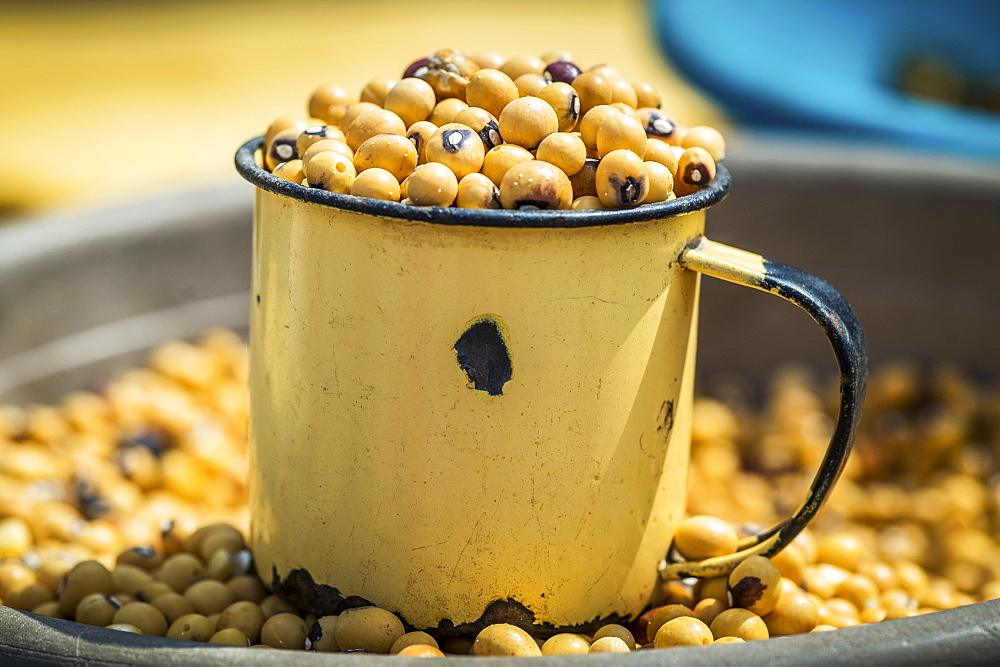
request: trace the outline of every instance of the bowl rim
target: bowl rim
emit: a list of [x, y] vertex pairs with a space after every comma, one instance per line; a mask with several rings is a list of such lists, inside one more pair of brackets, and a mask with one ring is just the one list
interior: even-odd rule
[[[685, 647], [588, 658], [594, 665], [710, 665], [743, 663], [816, 664], [846, 664], [895, 665], [907, 662], [986, 664], [997, 649], [998, 641], [993, 630], [1000, 600], [990, 600], [929, 614], [839, 629], [835, 632], [809, 633], [723, 646]], [[0, 658], [29, 659], [38, 664], [63, 664], [84, 659], [126, 664], [214, 665], [251, 659], [254, 664], [279, 665], [319, 664], [354, 664], [359, 655], [305, 651], [274, 651], [248, 656], [247, 648], [187, 642], [96, 627], [0, 606]], [[448, 656], [448, 664], [481, 665], [482, 656]], [[548, 656], [547, 665], [579, 665], [579, 656]], [[507, 658], [502, 664], [532, 664], [537, 658]], [[393, 664], [405, 665], [425, 659], [392, 656]], [[368, 659], [384, 657], [365, 655]]]

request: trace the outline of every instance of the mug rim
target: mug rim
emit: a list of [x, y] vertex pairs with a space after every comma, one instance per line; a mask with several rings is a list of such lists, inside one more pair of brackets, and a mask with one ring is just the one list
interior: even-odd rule
[[235, 155], [236, 169], [243, 178], [260, 189], [304, 202], [368, 215], [448, 225], [521, 228], [576, 228], [615, 225], [671, 218], [707, 208], [727, 197], [731, 184], [730, 174], [723, 165], [717, 165], [716, 176], [710, 184], [695, 193], [663, 202], [627, 208], [591, 210], [536, 210], [470, 209], [434, 206], [418, 206], [341, 194], [304, 186], [275, 176], [257, 164], [254, 158], [255, 151], [263, 146], [263, 134], [244, 142]]

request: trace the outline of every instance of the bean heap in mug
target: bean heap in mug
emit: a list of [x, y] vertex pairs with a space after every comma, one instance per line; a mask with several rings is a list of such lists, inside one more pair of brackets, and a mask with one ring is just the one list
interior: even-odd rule
[[265, 134], [259, 163], [275, 176], [301, 185], [342, 194], [414, 205], [484, 209], [573, 210], [633, 207], [665, 201], [697, 192], [715, 179], [716, 163], [724, 157], [725, 143], [720, 131], [708, 126], [683, 126], [661, 108], [661, 96], [649, 83], [629, 81], [617, 68], [603, 63], [583, 69], [568, 52], [556, 51], [540, 57], [522, 55], [507, 59], [495, 53], [468, 55], [453, 49], [443, 49], [409, 63], [398, 80], [378, 77], [368, 82], [357, 97], [337, 84], [320, 85], [307, 100], [307, 118], [285, 115], [271, 122]]

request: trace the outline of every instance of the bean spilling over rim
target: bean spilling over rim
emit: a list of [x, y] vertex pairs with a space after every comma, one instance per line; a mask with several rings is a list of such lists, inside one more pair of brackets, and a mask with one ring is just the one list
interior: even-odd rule
[[[773, 559], [748, 558], [727, 577], [664, 583], [642, 615], [627, 625], [609, 624], [588, 635], [565, 633], [542, 639], [506, 623], [488, 626], [476, 638], [440, 639], [406, 627], [391, 611], [375, 607], [354, 608], [335, 616], [315, 616], [272, 593], [258, 575], [246, 543], [247, 348], [233, 332], [213, 330], [195, 342], [169, 341], [155, 348], [146, 367], [128, 370], [94, 391], [70, 392], [58, 405], [0, 406], [0, 604], [37, 614], [130, 632], [239, 646], [422, 656], [583, 654], [736, 642], [821, 631], [923, 614], [1000, 597], [1000, 391], [986, 391], [952, 370], [928, 372], [903, 364], [875, 369], [854, 455], [829, 502], [806, 530]], [[776, 376], [762, 405], [742, 382], [706, 383], [694, 403], [688, 517], [676, 530], [673, 548], [686, 559], [699, 559], [732, 553], [742, 535], [760, 532], [755, 522], [774, 523], [796, 507], [826, 446], [837, 405], [836, 396], [797, 371]]]
[[716, 163], [724, 157], [725, 143], [720, 131], [708, 126], [685, 127], [661, 109], [661, 96], [649, 83], [628, 81], [617, 68], [603, 63], [583, 70], [569, 53], [558, 51], [540, 56], [517, 56], [507, 59], [493, 52], [469, 56], [454, 49], [443, 49], [406, 65], [399, 80], [379, 77], [368, 82], [356, 97], [339, 85], [323, 85], [314, 90], [306, 104], [308, 117], [282, 116], [273, 121], [266, 131], [258, 163], [276, 176], [301, 185], [356, 196], [415, 205], [487, 209], [597, 209], [631, 207], [666, 201], [701, 190], [715, 178]]

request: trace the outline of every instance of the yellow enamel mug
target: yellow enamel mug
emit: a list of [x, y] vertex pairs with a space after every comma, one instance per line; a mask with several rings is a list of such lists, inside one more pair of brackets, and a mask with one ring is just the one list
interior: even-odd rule
[[[290, 183], [268, 174], [253, 161], [259, 138], [240, 148], [236, 167], [256, 188], [251, 329], [251, 543], [259, 574], [298, 605], [321, 615], [371, 603], [397, 613], [407, 625], [441, 635], [472, 634], [491, 622], [512, 622], [541, 635], [634, 618], [646, 607], [660, 578], [722, 574], [750, 553], [773, 554], [796, 535], [815, 513], [843, 467], [858, 418], [867, 375], [864, 336], [849, 305], [827, 284], [804, 272], [704, 239], [705, 211], [728, 192], [729, 174], [721, 167], [713, 184], [692, 196], [632, 209], [592, 211], [491, 211], [417, 207], [345, 196]], [[697, 563], [666, 562], [674, 530], [684, 514], [692, 404], [699, 280], [702, 273], [775, 293], [805, 308], [828, 334], [841, 370], [841, 410], [831, 444], [806, 500], [791, 519], [743, 543], [736, 555]]]

